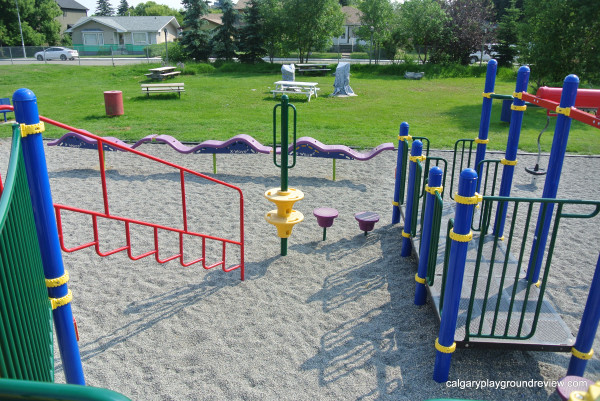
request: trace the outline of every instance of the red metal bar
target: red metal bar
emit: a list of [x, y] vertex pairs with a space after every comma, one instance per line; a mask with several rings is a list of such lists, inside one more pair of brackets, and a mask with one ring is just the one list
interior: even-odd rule
[[[600, 118], [591, 114], [578, 109], [572, 106], [569, 117], [573, 119], [588, 125], [598, 128], [600, 128]], [[535, 104], [546, 109], [550, 112], [556, 112], [556, 108], [560, 103], [555, 102], [551, 100], [543, 99], [523, 91], [522, 96], [522, 100]]]
[[127, 221], [125, 222], [126, 232], [126, 238], [128, 249], [128, 256], [130, 259], [135, 261], [154, 254], [156, 253], [156, 250], [150, 251], [143, 254], [137, 256], [133, 256], [131, 250], [130, 226], [130, 223]]
[[[187, 231], [188, 227], [187, 226], [187, 211], [186, 202], [185, 189], [184, 172], [180, 170], [181, 192], [182, 200], [183, 222], [184, 227], [184, 231]], [[183, 255], [183, 250], [182, 253]]]
[[100, 250], [99, 243], [99, 238], [97, 224], [97, 216], [92, 216], [93, 222], [93, 228], [95, 244], [95, 248], [96, 252], [99, 256], [104, 257], [123, 251], [127, 249], [128, 247], [126, 246], [120, 247], [107, 252], [103, 252]]
[[55, 211], [57, 223], [58, 235], [61, 248], [64, 252], [70, 253], [86, 248], [96, 245], [96, 240], [73, 248], [67, 248], [64, 243], [64, 240], [62, 226], [62, 221], [60, 211], [61, 210], [55, 206]]
[[158, 228], [154, 227], [154, 237], [156, 253], [155, 254], [155, 258], [158, 263], [162, 264], [177, 258], [179, 258], [183, 255], [180, 253], [165, 259], [160, 259], [159, 256], [158, 252], [159, 248], [158, 239]]
[[109, 215], [108, 194], [106, 181], [105, 166], [105, 162], [103, 144], [103, 140], [98, 140], [97, 145], [99, 161], [100, 169], [101, 181], [103, 196], [105, 214]]
[[180, 233], [179, 235], [180, 241], [180, 253], [181, 255], [180, 260], [180, 264], [184, 267], [188, 267], [199, 262], [204, 260], [204, 256], [198, 259], [192, 261], [188, 263], [184, 262], [184, 258], [183, 237], [184, 233]]

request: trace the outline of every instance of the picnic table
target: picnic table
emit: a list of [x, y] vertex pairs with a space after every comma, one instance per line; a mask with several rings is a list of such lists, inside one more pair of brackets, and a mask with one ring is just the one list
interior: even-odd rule
[[275, 84], [275, 89], [270, 91], [273, 93], [274, 99], [278, 93], [283, 94], [303, 94], [307, 95], [309, 102], [312, 95], [318, 97], [317, 91], [321, 89], [317, 87], [318, 83], [314, 82], [287, 81], [286, 81], [276, 81]]
[[154, 80], [162, 80], [166, 78], [171, 78], [181, 73], [181, 71], [175, 71], [176, 67], [164, 66], [166, 67], [161, 67], [149, 69], [150, 73], [145, 75], [150, 78]]
[[313, 63], [311, 64], [295, 64], [296, 68], [299, 73], [305, 73], [312, 72], [323, 73], [324, 76], [328, 71], [332, 69], [328, 68], [326, 63]]

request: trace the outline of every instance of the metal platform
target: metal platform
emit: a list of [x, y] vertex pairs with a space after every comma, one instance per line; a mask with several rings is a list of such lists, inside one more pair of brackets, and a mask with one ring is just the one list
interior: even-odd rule
[[[518, 262], [514, 255], [509, 255], [505, 268], [504, 263], [506, 252], [506, 244], [498, 240], [491, 276], [489, 273], [494, 245], [494, 236], [490, 234], [486, 235], [483, 248], [479, 274], [476, 284], [475, 299], [469, 325], [469, 333], [480, 333], [466, 337], [468, 309], [474, 282], [477, 247], [480, 241], [479, 233], [474, 232], [473, 239], [469, 244], [455, 337], [458, 348], [508, 348], [513, 349], [568, 352], [574, 344], [575, 339], [570, 330], [550, 303], [543, 298], [536, 328], [532, 332], [532, 325], [541, 290], [534, 285], [527, 285], [525, 271], [517, 272]], [[448, 219], [454, 217], [454, 202], [444, 202], [440, 241], [439, 239], [436, 272], [433, 285], [427, 288], [433, 302], [439, 319], [444, 257], [446, 242], [446, 227]], [[420, 236], [412, 237], [413, 253], [418, 259]], [[490, 284], [487, 296], [485, 295], [488, 279]], [[513, 338], [509, 337], [523, 337], [529, 335], [527, 339]], [[511, 305], [512, 293], [515, 294]], [[404, 204], [401, 210], [404, 216]]]

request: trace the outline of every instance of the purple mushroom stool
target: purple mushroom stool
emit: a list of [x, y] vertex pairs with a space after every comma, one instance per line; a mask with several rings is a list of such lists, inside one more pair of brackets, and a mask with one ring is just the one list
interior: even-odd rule
[[355, 214], [355, 218], [359, 224], [359, 228], [364, 232], [366, 237], [368, 232], [373, 230], [375, 223], [378, 222], [380, 217], [377, 213], [364, 211], [365, 212], [359, 212]]
[[560, 380], [556, 390], [562, 401], [563, 400], [569, 400], [571, 392], [576, 391], [580, 391], [587, 392], [589, 386], [594, 384], [594, 381], [582, 377], [576, 376], [567, 376]]
[[317, 219], [319, 226], [323, 228], [323, 241], [327, 240], [326, 239], [326, 228], [332, 226], [334, 219], [338, 217], [338, 212], [335, 208], [320, 207], [322, 208], [317, 208], [313, 210], [313, 214]]

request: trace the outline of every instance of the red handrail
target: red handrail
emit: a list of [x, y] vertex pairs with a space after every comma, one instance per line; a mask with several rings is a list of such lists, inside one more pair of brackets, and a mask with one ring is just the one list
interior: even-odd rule
[[[147, 154], [107, 140], [83, 130], [78, 129], [42, 116], [40, 116], [40, 121], [80, 134], [97, 141], [98, 157], [100, 165], [100, 173], [104, 212], [97, 212], [59, 204], [54, 204], [61, 249], [66, 252], [73, 252], [93, 246], [97, 254], [101, 256], [108, 256], [125, 250], [131, 260], [138, 260], [153, 255], [158, 263], [165, 263], [175, 259], [179, 259], [180, 264], [185, 267], [201, 262], [204, 269], [211, 269], [218, 266], [222, 266], [222, 271], [229, 272], [240, 268], [241, 279], [244, 280], [244, 203], [242, 190], [235, 186], [189, 169]], [[179, 171], [182, 201], [182, 208], [183, 228], [173, 227], [151, 223], [111, 214], [109, 205], [107, 179], [105, 170], [103, 145], [109, 142], [111, 147], [135, 154], [178, 170]], [[239, 195], [239, 223], [240, 227], [239, 240], [228, 239], [195, 232], [188, 229], [188, 214], [186, 201], [185, 172], [237, 191]], [[62, 210], [91, 216], [93, 231], [93, 240], [77, 246], [69, 248], [65, 246], [61, 213]], [[106, 252], [101, 251], [98, 227], [98, 218], [120, 221], [124, 223], [126, 244]], [[130, 229], [132, 224], [153, 228], [154, 244], [153, 249], [136, 256], [132, 254]], [[158, 235], [159, 229], [179, 234], [179, 252], [175, 255], [160, 259], [159, 254], [159, 244]], [[202, 257], [188, 262], [184, 262], [184, 235], [202, 238]], [[206, 264], [206, 240], [219, 241], [222, 245], [221, 260], [211, 265]], [[227, 243], [240, 247], [240, 262], [228, 268], [225, 261]], [[5, 105], [0, 105], [0, 110], [14, 110], [13, 106]]]

